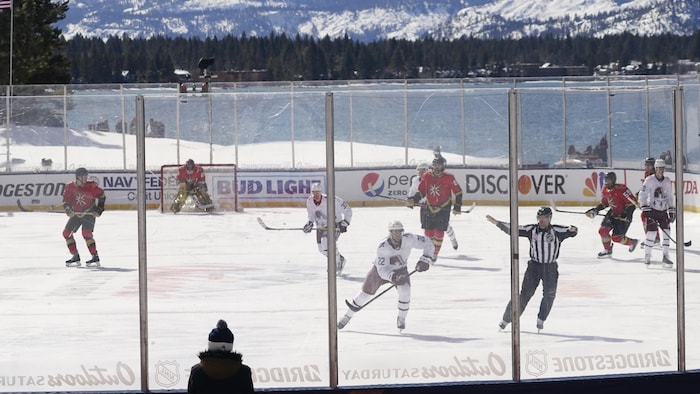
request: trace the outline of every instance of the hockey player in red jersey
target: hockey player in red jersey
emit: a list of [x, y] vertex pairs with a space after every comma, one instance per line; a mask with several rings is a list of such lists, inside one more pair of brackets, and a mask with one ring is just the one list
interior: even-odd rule
[[634, 251], [638, 244], [638, 240], [627, 237], [626, 233], [633, 218], [633, 213], [636, 208], [636, 198], [629, 188], [625, 184], [616, 183], [617, 180], [615, 172], [607, 172], [604, 178], [605, 186], [602, 191], [602, 200], [597, 206], [586, 211], [586, 215], [590, 218], [594, 218], [600, 210], [610, 207], [604, 218], [599, 229], [599, 233], [603, 244], [604, 250], [598, 254], [598, 258], [604, 258], [612, 256], [613, 247], [612, 242], [620, 243], [628, 247], [629, 252]]
[[195, 164], [193, 160], [189, 159], [184, 166], [180, 167], [177, 177], [179, 187], [177, 195], [170, 208], [173, 213], [179, 213], [189, 194], [195, 198], [197, 207], [207, 212], [212, 208], [212, 202], [208, 192], [204, 171], [202, 167]]
[[100, 267], [100, 262], [93, 234], [96, 218], [100, 216], [104, 210], [106, 197], [103, 190], [93, 181], [88, 181], [88, 171], [81, 167], [75, 171], [75, 181], [67, 184], [63, 196], [63, 207], [69, 218], [62, 233], [72, 257], [65, 262], [66, 266], [80, 266], [80, 258], [75, 241], [74, 234], [82, 226], [82, 234], [92, 258], [85, 263], [87, 267]]
[[[446, 160], [437, 150], [432, 165], [432, 171], [424, 174], [421, 180], [416, 193], [408, 199], [407, 206], [412, 207], [426, 197], [426, 210], [422, 211], [421, 225], [427, 238], [431, 239], [435, 247], [433, 262], [436, 261], [443, 242], [445, 232], [449, 226], [450, 208], [455, 216], [461, 214], [462, 198], [462, 190], [454, 176], [449, 173], [445, 172]], [[452, 198], [454, 193], [454, 207]]]

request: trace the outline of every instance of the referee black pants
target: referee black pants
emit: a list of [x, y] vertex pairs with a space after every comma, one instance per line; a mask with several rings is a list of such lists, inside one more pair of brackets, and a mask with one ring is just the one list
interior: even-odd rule
[[[540, 263], [530, 260], [524, 275], [522, 283], [522, 288], [519, 297], [520, 310], [519, 315], [523, 313], [529, 301], [534, 294], [541, 280], [543, 285], [543, 296], [538, 314], [538, 318], [545, 322], [550, 312], [556, 295], [558, 280], [558, 266], [557, 262], [545, 264]], [[512, 319], [512, 301], [509, 302], [503, 315], [503, 321], [510, 323]]]

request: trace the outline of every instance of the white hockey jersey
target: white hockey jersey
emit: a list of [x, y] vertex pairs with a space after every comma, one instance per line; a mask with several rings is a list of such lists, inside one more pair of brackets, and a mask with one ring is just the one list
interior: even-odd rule
[[[306, 204], [308, 216], [308, 220], [315, 223], [317, 228], [325, 228], [328, 226], [327, 213], [327, 194], [322, 194], [321, 202], [317, 205], [313, 199], [313, 195], [309, 196], [306, 201]], [[335, 222], [338, 223], [343, 220], [344, 220], [351, 224], [352, 216], [352, 208], [343, 200], [337, 196], [335, 198]]]
[[647, 206], [655, 210], [661, 211], [665, 211], [669, 208], [675, 208], [675, 200], [673, 190], [670, 179], [665, 176], [660, 180], [659, 180], [654, 173], [646, 178], [639, 193], [638, 200], [640, 206]]
[[[408, 198], [412, 198], [416, 193], [418, 191], [418, 187], [420, 183], [421, 179], [421, 177], [416, 175], [412, 178], [412, 182], [408, 193]], [[425, 204], [427, 198], [423, 197], [419, 202], [419, 204]]]
[[408, 259], [412, 249], [422, 249], [423, 255], [431, 257], [434, 253], [434, 246], [432, 241], [424, 236], [410, 233], [404, 233], [402, 237], [402, 242], [400, 248], [396, 249], [389, 242], [389, 237], [385, 238], [379, 245], [377, 249], [377, 257], [374, 262], [378, 273], [381, 278], [390, 281], [393, 272], [408, 265]]

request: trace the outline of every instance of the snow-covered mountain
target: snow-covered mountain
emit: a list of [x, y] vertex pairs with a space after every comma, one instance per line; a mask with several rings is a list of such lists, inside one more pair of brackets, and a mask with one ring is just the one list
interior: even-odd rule
[[266, 36], [273, 32], [294, 36], [298, 34], [322, 38], [326, 36], [333, 38], [347, 36], [352, 39], [366, 42], [387, 38], [414, 40], [429, 37], [440, 39], [454, 39], [464, 36], [479, 38], [516, 38], [540, 34], [601, 36], [624, 32], [646, 35], [667, 34], [690, 35], [700, 28], [700, 0], [352, 0], [70, 0], [66, 19], [58, 24], [67, 39], [79, 34], [88, 37], [104, 37], [111, 36], [150, 37], [156, 35], [194, 37], [222, 37], [228, 35]]

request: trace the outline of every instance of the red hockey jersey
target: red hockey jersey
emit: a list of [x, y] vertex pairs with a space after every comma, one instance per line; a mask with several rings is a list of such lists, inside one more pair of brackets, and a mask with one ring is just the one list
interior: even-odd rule
[[635, 205], [636, 197], [626, 185], [617, 183], [610, 189], [604, 187], [602, 191], [602, 197], [601, 204], [605, 207], [610, 207], [613, 216], [617, 217], [621, 215], [628, 205]]
[[66, 185], [63, 197], [63, 204], [69, 204], [77, 214], [86, 213], [90, 211], [94, 207], [98, 205], [100, 199], [105, 199], [104, 190], [99, 187], [95, 181], [87, 181], [85, 184], [79, 187], [75, 182], [71, 182]]
[[443, 209], [449, 209], [452, 204], [452, 193], [455, 197], [454, 200], [455, 210], [461, 209], [462, 201], [462, 190], [454, 176], [449, 173], [443, 173], [437, 177], [430, 172], [426, 172], [423, 176], [418, 187], [419, 199], [426, 198], [426, 205], [430, 212], [435, 213]]

